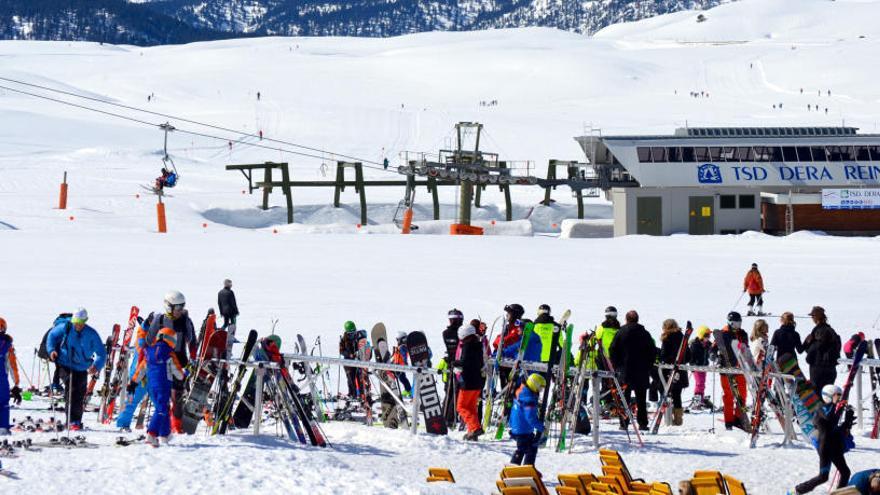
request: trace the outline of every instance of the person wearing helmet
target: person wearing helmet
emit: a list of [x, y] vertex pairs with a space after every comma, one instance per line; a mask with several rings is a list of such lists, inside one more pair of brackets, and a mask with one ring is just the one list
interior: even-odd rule
[[[624, 394], [628, 403], [632, 404], [631, 399], [634, 393], [637, 407], [636, 417], [639, 429], [648, 430], [647, 399], [647, 391], [657, 355], [657, 349], [653, 339], [646, 329], [639, 323], [639, 314], [634, 310], [630, 310], [625, 317], [625, 323], [617, 333], [612, 341], [609, 352], [611, 361], [616, 371], [622, 374], [621, 384], [624, 388]], [[622, 422], [622, 427], [626, 428], [626, 423]]]
[[748, 305], [748, 316], [764, 316], [762, 309], [763, 303], [763, 294], [765, 291], [762, 276], [758, 269], [758, 265], [753, 262], [750, 269], [747, 273], [743, 282], [743, 293], [748, 293], [750, 297]]
[[220, 315], [224, 318], [223, 328], [230, 332], [234, 337], [236, 319], [239, 313], [234, 292], [232, 290], [232, 281], [229, 279], [224, 279], [223, 287], [218, 293], [218, 307]]
[[[515, 303], [504, 306], [504, 322], [501, 331], [492, 344], [494, 350], [493, 357], [499, 352], [505, 357], [511, 354], [515, 357], [526, 323], [532, 323], [528, 320], [523, 319], [524, 313], [524, 309], [520, 304]], [[504, 389], [507, 385], [511, 371], [511, 367], [499, 366], [500, 382], [501, 389]]]
[[[392, 354], [392, 363], [395, 364], [404, 366], [408, 365], [409, 358], [408, 355], [408, 348], [406, 343], [407, 333], [403, 331], [398, 331], [396, 335], [396, 346], [394, 346]], [[404, 372], [397, 372], [396, 374], [403, 388], [401, 392], [404, 397], [411, 397], [412, 393], [412, 388], [407, 376]]]
[[822, 405], [817, 411], [813, 421], [818, 433], [818, 441], [817, 452], [819, 456], [820, 469], [818, 475], [796, 486], [794, 491], [797, 495], [808, 493], [828, 481], [832, 465], [839, 471], [839, 480], [836, 488], [841, 488], [848, 485], [851, 472], [846, 462], [844, 455], [852, 446], [852, 437], [850, 432], [854, 418], [854, 410], [842, 400], [843, 390], [834, 384], [827, 384], [821, 389]]
[[[691, 357], [691, 364], [698, 366], [709, 366], [709, 355], [711, 347], [711, 331], [707, 326], [701, 325], [694, 332], [695, 338], [691, 342], [689, 346]], [[714, 407], [709, 399], [705, 395], [706, 371], [693, 371], [694, 385], [694, 394], [689, 409], [694, 410], [711, 409]]]
[[[735, 387], [740, 397], [745, 401], [747, 394], [746, 382], [744, 375], [734, 375], [722, 374], [721, 377], [723, 406], [725, 426], [727, 430], [731, 430], [735, 427], [742, 427], [737, 418], [737, 412], [735, 408], [735, 399], [733, 387]], [[725, 346], [727, 355], [729, 355], [731, 360], [730, 367], [737, 367], [737, 361], [732, 347], [741, 343], [747, 345], [748, 337], [746, 333], [742, 328], [742, 316], [737, 312], [733, 311], [727, 314], [727, 325], [723, 326], [721, 342], [717, 340], [713, 345], [717, 348], [715, 352], [721, 352], [720, 346]]]
[[[344, 332], [340, 338], [339, 349], [339, 354], [343, 359], [354, 360], [359, 359], [358, 354], [361, 339], [366, 339], [366, 331], [359, 331], [353, 321], [349, 320], [344, 323]], [[348, 395], [349, 399], [354, 399], [359, 398], [358, 376], [359, 368], [345, 366], [344, 369], [347, 379]]]
[[621, 326], [619, 322], [617, 309], [613, 306], [608, 306], [605, 310], [605, 318], [603, 322], [596, 327], [596, 338], [601, 344], [606, 355], [609, 355], [611, 343], [616, 335]]
[[450, 378], [448, 370], [451, 364], [455, 359], [459, 344], [458, 331], [463, 325], [463, 313], [459, 310], [453, 307], [448, 313], [449, 325], [442, 331], [442, 336], [446, 352], [445, 356], [438, 362], [438, 369], [444, 371], [443, 380], [445, 383], [444, 410], [445, 418], [449, 427], [455, 426], [456, 420], [456, 406], [455, 402], [457, 393], [455, 385], [455, 380]]
[[[151, 346], [155, 343], [162, 329], [169, 328], [175, 332], [174, 349], [178, 362], [185, 368], [191, 359], [196, 360], [198, 344], [193, 323], [188, 314], [185, 296], [179, 291], [173, 290], [166, 293], [163, 302], [163, 312], [155, 314], [149, 329], [146, 333], [146, 346]], [[171, 420], [171, 430], [175, 433], [183, 433], [182, 426], [184, 381], [175, 377], [172, 383], [171, 398], [173, 406]], [[231, 343], [226, 346], [231, 348]]]
[[127, 387], [127, 392], [134, 396], [140, 383], [146, 378], [148, 391], [154, 406], [153, 416], [150, 420], [145, 441], [153, 447], [158, 447], [160, 441], [167, 444], [172, 430], [170, 408], [172, 397], [172, 388], [175, 381], [183, 382], [183, 367], [175, 350], [177, 346], [177, 333], [169, 326], [164, 326], [158, 332], [154, 339], [143, 351], [145, 359], [141, 360]]
[[815, 305], [809, 313], [815, 326], [804, 342], [807, 363], [809, 364], [810, 380], [818, 391], [825, 385], [834, 383], [837, 376], [836, 366], [841, 354], [841, 339], [834, 329], [828, 323], [824, 308]]
[[87, 325], [88, 314], [85, 308], [79, 308], [70, 319], [61, 321], [49, 333], [47, 339], [47, 350], [50, 360], [56, 363], [60, 378], [65, 385], [66, 395], [66, 414], [69, 420], [69, 429], [75, 431], [82, 429], [82, 418], [88, 375], [97, 373], [103, 367], [107, 357], [105, 345], [98, 333], [91, 327]]
[[510, 463], [514, 465], [535, 465], [536, 455], [543, 438], [544, 428], [544, 423], [538, 419], [538, 401], [541, 394], [546, 385], [546, 380], [541, 374], [533, 373], [526, 380], [516, 393], [509, 419], [510, 435], [516, 442], [517, 447], [511, 458]]
[[775, 346], [776, 358], [780, 359], [787, 355], [793, 356], [797, 353], [804, 353], [804, 347], [799, 334], [796, 330], [796, 324], [793, 313], [789, 312], [784, 312], [780, 318], [780, 327], [774, 332], [770, 341], [770, 345]]
[[[15, 351], [12, 338], [7, 332], [7, 323], [4, 318], [0, 318], [0, 435], [9, 435], [11, 426], [10, 421], [10, 399], [16, 404], [20, 405], [22, 401], [19, 372]], [[10, 390], [8, 376], [10, 373], [14, 381], [14, 386]]]
[[558, 324], [554, 320], [551, 314], [551, 309], [549, 305], [545, 304], [541, 304], [538, 309], [538, 315], [534, 322], [533, 331], [533, 337], [537, 337], [540, 341], [541, 345], [541, 354], [540, 361], [544, 363], [549, 362], [552, 353], [553, 333], [558, 328]]
[[452, 366], [458, 373], [457, 411], [467, 427], [467, 432], [464, 437], [465, 440], [475, 441], [484, 433], [478, 415], [478, 403], [485, 381], [483, 376], [484, 360], [483, 348], [476, 328], [472, 323], [459, 328], [458, 335], [461, 345], [461, 349], [458, 359], [452, 362]]

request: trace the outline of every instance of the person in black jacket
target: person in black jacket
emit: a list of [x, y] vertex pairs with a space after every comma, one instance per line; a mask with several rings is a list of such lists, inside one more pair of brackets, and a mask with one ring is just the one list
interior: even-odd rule
[[795, 330], [796, 324], [792, 312], [785, 312], [781, 315], [780, 322], [780, 327], [773, 334], [770, 344], [775, 347], [777, 359], [787, 354], [795, 355], [795, 352], [800, 353], [804, 353], [804, 348], [799, 333]]
[[[675, 319], [668, 319], [663, 322], [661, 340], [660, 361], [665, 364], [675, 364], [685, 337]], [[680, 427], [683, 423], [683, 408], [681, 398], [682, 390], [689, 386], [687, 373], [679, 370], [672, 377], [672, 370], [663, 370], [663, 378], [668, 381], [672, 378], [673, 382], [669, 389], [669, 393], [673, 403], [673, 425]], [[690, 362], [690, 350], [685, 343], [685, 350], [683, 358], [680, 364], [686, 364]]]
[[218, 294], [218, 306], [220, 314], [224, 319], [223, 328], [227, 329], [230, 325], [234, 325], [237, 317], [239, 313], [234, 292], [232, 290], [232, 281], [229, 279], [224, 279], [224, 288], [220, 290]]
[[805, 339], [804, 346], [807, 354], [806, 360], [810, 367], [810, 379], [818, 392], [826, 385], [834, 383], [837, 375], [836, 368], [837, 362], [840, 357], [841, 345], [840, 338], [833, 328], [827, 323], [827, 317], [823, 307], [815, 306], [809, 314], [812, 318], [815, 326], [810, 335]]
[[457, 411], [467, 427], [467, 432], [463, 439], [476, 441], [483, 432], [478, 416], [478, 402], [484, 383], [483, 371], [484, 367], [484, 354], [480, 339], [473, 325], [459, 327], [458, 334], [461, 345], [460, 358], [452, 362], [453, 367], [459, 375], [458, 377], [459, 383], [457, 399]]
[[635, 310], [630, 310], [625, 317], [625, 323], [616, 334], [610, 346], [610, 357], [616, 371], [622, 375], [622, 383], [627, 401], [635, 394], [637, 409], [637, 421], [640, 429], [648, 430], [648, 422], [646, 396], [650, 377], [656, 357], [656, 350], [653, 340], [647, 330], [638, 323], [639, 315]]
[[[842, 392], [841, 388], [830, 384], [823, 387], [821, 393], [824, 404], [819, 409], [814, 418], [814, 424], [818, 432], [818, 443], [817, 450], [820, 462], [820, 470], [818, 475], [796, 486], [795, 493], [800, 495], [811, 492], [817, 487], [828, 481], [832, 464], [836, 467], [840, 475], [836, 488], [841, 488], [847, 486], [851, 472], [845, 460], [844, 454], [848, 450], [847, 443], [854, 417], [854, 410], [849, 406], [844, 407], [845, 401], [841, 404]], [[840, 422], [840, 416], [844, 414], [844, 421]]]
[[[459, 344], [458, 330], [463, 326], [463, 313], [459, 310], [454, 308], [448, 312], [448, 317], [449, 323], [447, 327], [442, 333], [446, 353], [443, 359], [444, 363], [441, 363], [441, 367], [448, 370], [454, 360], [455, 360]], [[444, 412], [448, 427], [455, 426], [456, 420], [456, 392], [455, 381], [447, 371], [443, 379], [445, 383]]]

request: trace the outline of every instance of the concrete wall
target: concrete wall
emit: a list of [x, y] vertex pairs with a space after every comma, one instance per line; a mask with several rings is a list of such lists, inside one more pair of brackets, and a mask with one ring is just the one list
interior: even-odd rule
[[[688, 233], [690, 220], [689, 215], [689, 198], [693, 196], [713, 196], [714, 230], [715, 234], [730, 230], [738, 232], [745, 230], [761, 230], [761, 204], [760, 191], [748, 188], [689, 188], [685, 187], [675, 188], [616, 188], [612, 190], [612, 198], [614, 213], [614, 236], [637, 234], [637, 197], [660, 197], [662, 204], [662, 234]], [[750, 209], [720, 209], [720, 195], [754, 195], [755, 208]]]

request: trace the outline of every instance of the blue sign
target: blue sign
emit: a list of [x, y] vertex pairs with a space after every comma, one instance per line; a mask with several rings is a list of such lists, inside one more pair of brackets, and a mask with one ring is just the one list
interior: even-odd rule
[[716, 165], [708, 163], [699, 166], [697, 170], [698, 180], [700, 184], [720, 184], [723, 182], [720, 168]]

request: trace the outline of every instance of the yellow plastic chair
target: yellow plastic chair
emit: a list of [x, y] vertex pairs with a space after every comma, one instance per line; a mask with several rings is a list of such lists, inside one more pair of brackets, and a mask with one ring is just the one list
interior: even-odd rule
[[615, 494], [608, 485], [604, 483], [598, 482], [592, 482], [588, 488], [588, 495], [598, 495]]
[[576, 495], [586, 495], [587, 485], [585, 485], [579, 475], [575, 474], [558, 474], [557, 478], [559, 482], [562, 487], [572, 488], [576, 489], [577, 493]]
[[448, 482], [455, 483], [455, 480], [450, 470], [445, 468], [437, 468], [429, 467], [428, 471], [428, 475], [427, 482], [434, 482], [443, 481]]
[[723, 483], [719, 483], [719, 480], [711, 477], [695, 477], [690, 481], [696, 495], [726, 495]]
[[509, 466], [503, 468], [500, 476], [503, 481], [509, 478], [531, 478], [534, 482], [538, 495], [549, 495], [549, 493], [544, 485], [541, 475], [532, 465], [528, 465], [524, 466]]
[[629, 480], [624, 469], [620, 466], [612, 465], [603, 465], [602, 469], [604, 476], [611, 476], [618, 479], [625, 494], [645, 494], [649, 493], [651, 489], [651, 485], [642, 482]]
[[729, 495], [748, 495], [747, 491], [744, 484], [739, 480], [728, 475], [724, 475], [723, 477], [725, 481]]
[[505, 487], [501, 489], [501, 495], [537, 495], [537, 492], [533, 488], [525, 486], [514, 486], [512, 487]]
[[557, 495], [585, 495], [585, 492], [581, 492], [577, 487], [563, 486], [556, 486], [555, 489]]
[[653, 482], [651, 485], [651, 492], [657, 492], [656, 494], [652, 493], [652, 495], [674, 495], [671, 487], [668, 483], [662, 482]]

